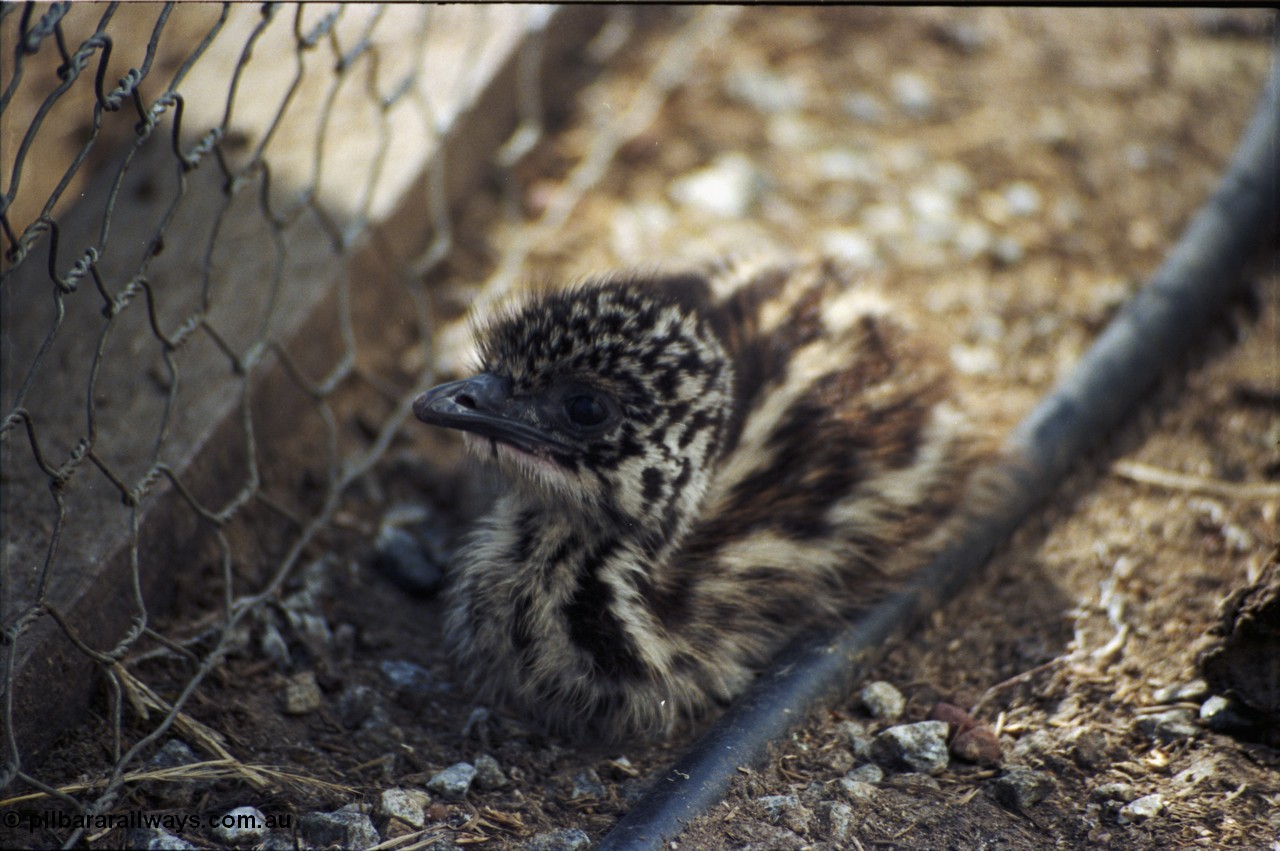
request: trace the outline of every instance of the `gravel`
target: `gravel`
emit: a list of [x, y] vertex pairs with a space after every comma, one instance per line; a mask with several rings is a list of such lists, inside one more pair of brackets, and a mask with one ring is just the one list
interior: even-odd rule
[[888, 682], [878, 681], [866, 685], [861, 691], [859, 697], [861, 703], [874, 718], [885, 720], [895, 720], [901, 717], [905, 709], [906, 703], [905, 698], [899, 690]]
[[1005, 774], [995, 780], [992, 788], [996, 799], [1002, 804], [1015, 811], [1024, 811], [1045, 799], [1053, 791], [1053, 781], [1048, 773], [1018, 766], [1010, 768]]
[[266, 818], [262, 812], [251, 806], [241, 806], [226, 812], [215, 824], [211, 832], [212, 837], [216, 840], [235, 846], [260, 843], [266, 836], [268, 831]]
[[434, 775], [427, 783], [427, 787], [430, 791], [439, 795], [446, 800], [455, 801], [463, 799], [466, 795], [477, 773], [476, 769], [471, 763], [460, 762], [452, 765]]
[[871, 745], [871, 756], [881, 766], [891, 770], [938, 774], [948, 768], [949, 756], [946, 739], [949, 726], [943, 721], [925, 721], [891, 727], [876, 736]]
[[367, 814], [342, 809], [331, 813], [313, 812], [303, 814], [299, 820], [299, 831], [306, 845], [315, 846], [335, 846], [355, 851], [372, 847], [382, 840]]
[[1127, 824], [1147, 821], [1165, 811], [1166, 805], [1162, 795], [1155, 793], [1138, 798], [1121, 808], [1118, 815], [1119, 824]]

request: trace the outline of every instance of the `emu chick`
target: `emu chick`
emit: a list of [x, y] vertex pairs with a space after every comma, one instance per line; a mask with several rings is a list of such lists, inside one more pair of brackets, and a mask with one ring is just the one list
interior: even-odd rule
[[951, 404], [946, 370], [896, 318], [889, 304], [827, 260], [804, 264], [723, 261], [686, 272], [616, 274], [529, 298], [479, 327], [480, 374], [429, 390], [413, 406], [422, 422], [464, 431], [468, 450], [504, 470], [511, 483], [465, 544], [451, 573], [446, 627], [458, 662], [483, 700], [505, 702], [559, 730], [591, 731], [608, 738], [659, 732], [733, 698], [782, 646], [801, 632], [832, 623], [873, 603], [944, 543], [980, 451], [964, 418]]

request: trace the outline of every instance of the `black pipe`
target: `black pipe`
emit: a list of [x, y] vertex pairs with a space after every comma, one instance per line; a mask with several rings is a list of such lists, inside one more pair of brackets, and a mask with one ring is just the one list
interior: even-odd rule
[[990, 476], [998, 484], [984, 517], [972, 523], [963, 538], [920, 571], [911, 582], [832, 639], [798, 648], [760, 678], [643, 797], [596, 847], [597, 851], [657, 849], [680, 833], [686, 823], [722, 801], [740, 766], [759, 766], [768, 758], [768, 748], [827, 702], [847, 694], [891, 645], [964, 587], [1037, 504], [1050, 495], [1077, 460], [1099, 445], [1143, 399], [1163, 373], [1222, 311], [1243, 280], [1243, 266], [1274, 228], [1280, 205], [1277, 157], [1280, 134], [1280, 53], [1274, 53], [1271, 76], [1229, 168], [1211, 199], [1201, 208], [1152, 280], [1118, 313], [1073, 370], [1011, 434]]

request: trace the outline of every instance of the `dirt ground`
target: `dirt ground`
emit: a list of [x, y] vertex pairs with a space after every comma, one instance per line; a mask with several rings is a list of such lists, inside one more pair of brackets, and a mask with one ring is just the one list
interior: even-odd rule
[[[1073, 364], [1118, 307], [1149, 277], [1224, 169], [1268, 69], [1275, 16], [1265, 11], [796, 8], [743, 10], [726, 48], [707, 52], [649, 130], [632, 141], [565, 230], [536, 253], [527, 275], [569, 277], [603, 267], [767, 245], [781, 251], [838, 253], [856, 264], [952, 353], [966, 399], [998, 433], [1009, 430]], [[1143, 721], [1171, 708], [1198, 710], [1206, 696], [1194, 663], [1224, 597], [1257, 576], [1280, 533], [1280, 501], [1234, 486], [1280, 481], [1280, 269], [1273, 255], [1253, 264], [1248, 292], [1208, 342], [1190, 348], [1137, 417], [1091, 457], [995, 558], [982, 578], [874, 672], [907, 695], [906, 721], [922, 720], [939, 699], [969, 708], [1003, 738], [1002, 768], [953, 764], [939, 776], [889, 773], [866, 798], [848, 796], [839, 782], [856, 765], [845, 721], [881, 728], [852, 697], [801, 728], [762, 770], [744, 770], [728, 798], [671, 845], [680, 848], [1280, 848], [1280, 750], [1195, 727], [1184, 735]], [[133, 785], [117, 809], [218, 813], [247, 804], [275, 816], [366, 804], [383, 841], [403, 836], [404, 847], [516, 848], [551, 829], [579, 828], [598, 840], [698, 734], [610, 747], [546, 737], [497, 711], [479, 714], [450, 671], [434, 596], [407, 594], [376, 567], [372, 538], [392, 507], [427, 511], [439, 545], [456, 535], [484, 493], [449, 445], [412, 424], [373, 476], [354, 489], [335, 527], [278, 605], [255, 620], [239, 651], [197, 693], [188, 713], [222, 735], [241, 762], [278, 770], [256, 788], [242, 776]], [[659, 16], [561, 116], [564, 124], [524, 166], [526, 220], [536, 216], [589, 145], [592, 113], [625, 102], [673, 32]], [[443, 308], [463, 306], [511, 236], [528, 222], [503, 221], [497, 185], [464, 212], [467, 244], [433, 285]], [[490, 754], [503, 775], [455, 802], [433, 793], [423, 829], [386, 818], [377, 803], [387, 788], [422, 789], [442, 768]], [[56, 786], [99, 774], [110, 749], [103, 716], [67, 738], [39, 773]], [[1000, 775], [1017, 765], [1048, 778], [1043, 797], [1018, 808], [1000, 799]], [[161, 694], [182, 687], [182, 664], [152, 660], [136, 672]], [[164, 628], [191, 624], [210, 599], [194, 582]], [[1209, 485], [1147, 485], [1125, 461], [1186, 475]], [[1157, 792], [1165, 808], [1146, 818], [1121, 817], [1123, 805]], [[66, 833], [0, 833], [6, 843], [43, 847]], [[119, 846], [121, 831], [89, 833], [90, 847]], [[203, 848], [224, 844], [203, 831], [182, 837]], [[795, 795], [781, 815], [757, 799]], [[833, 802], [847, 804], [847, 833], [833, 823]]]

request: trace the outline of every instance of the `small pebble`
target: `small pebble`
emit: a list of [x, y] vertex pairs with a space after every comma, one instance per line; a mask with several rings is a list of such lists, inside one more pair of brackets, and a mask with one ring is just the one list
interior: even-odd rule
[[379, 663], [379, 669], [397, 690], [412, 694], [427, 695], [451, 691], [451, 685], [439, 679], [435, 674], [418, 664], [404, 660], [384, 660]]
[[933, 92], [929, 82], [922, 76], [909, 72], [900, 72], [893, 75], [890, 82], [891, 92], [895, 103], [910, 117], [918, 119], [928, 118], [933, 112], [935, 105]]
[[818, 242], [824, 254], [840, 260], [855, 269], [864, 270], [874, 270], [882, 265], [875, 244], [857, 229], [834, 229], [826, 231], [819, 235]]
[[1011, 768], [993, 782], [993, 790], [997, 800], [1010, 809], [1020, 811], [1028, 809], [1046, 798], [1053, 790], [1053, 782], [1047, 773], [1016, 766]]
[[550, 831], [535, 835], [524, 844], [524, 851], [585, 851], [590, 845], [590, 837], [583, 830], [576, 828], [569, 828]]
[[846, 148], [833, 148], [818, 152], [815, 156], [813, 169], [819, 177], [825, 180], [847, 182], [877, 183], [881, 178], [880, 169], [873, 157], [860, 151]]
[[197, 851], [197, 846], [179, 836], [159, 828], [136, 828], [127, 832], [125, 843], [126, 847], [143, 851]]
[[314, 672], [309, 670], [294, 675], [287, 680], [284, 691], [284, 713], [291, 715], [304, 715], [318, 710], [323, 704], [323, 698]]
[[884, 774], [883, 769], [874, 763], [867, 763], [847, 772], [845, 776], [851, 780], [873, 784], [878, 784], [883, 780]]
[[355, 851], [369, 848], [380, 843], [381, 839], [367, 814], [343, 810], [330, 813], [311, 812], [300, 816], [298, 827], [304, 841], [304, 847], [327, 847], [334, 846]]
[[760, 112], [769, 113], [791, 112], [801, 109], [807, 100], [807, 94], [803, 83], [797, 79], [783, 76], [762, 68], [739, 68], [729, 73], [725, 82], [726, 90], [730, 97]]
[[948, 723], [948, 734], [953, 737], [976, 726], [977, 722], [966, 710], [954, 704], [943, 702], [936, 702], [929, 713], [929, 720], [942, 721]]
[[933, 29], [933, 36], [939, 43], [952, 48], [963, 54], [970, 55], [977, 53], [986, 47], [989, 41], [988, 33], [981, 25], [973, 22], [949, 20], [937, 23]]
[[916, 772], [909, 772], [895, 775], [887, 779], [885, 785], [895, 789], [913, 794], [926, 794], [932, 792], [937, 792], [941, 790], [941, 784], [932, 775]]
[[824, 837], [828, 837], [837, 842], [844, 842], [852, 828], [853, 810], [849, 805], [838, 801], [824, 801], [817, 806], [816, 811], [819, 831]]
[[1199, 731], [1194, 721], [1195, 716], [1190, 710], [1174, 709], [1165, 712], [1142, 716], [1134, 724], [1137, 729], [1154, 742], [1169, 743], [1196, 736]]
[[766, 139], [774, 147], [780, 149], [812, 149], [820, 142], [819, 132], [811, 122], [797, 115], [789, 114], [780, 114], [769, 117], [765, 130]]
[[376, 691], [368, 686], [357, 684], [349, 684], [340, 694], [337, 701], [338, 716], [343, 725], [349, 729], [356, 729], [361, 727], [371, 716], [380, 699]]
[[873, 784], [863, 781], [850, 779], [848, 776], [838, 779], [837, 784], [848, 799], [855, 802], [866, 801], [874, 797], [878, 788]]
[[730, 152], [717, 157], [709, 166], [681, 176], [672, 182], [669, 193], [673, 201], [682, 206], [693, 208], [724, 218], [741, 218], [747, 215], [758, 199], [763, 186], [763, 179], [749, 158], [739, 152]]
[[215, 820], [211, 834], [214, 839], [234, 846], [255, 844], [264, 839], [268, 831], [266, 819], [262, 812], [251, 806], [242, 806], [231, 810]]
[[463, 799], [466, 795], [475, 777], [476, 771], [474, 766], [465, 762], [459, 762], [434, 775], [427, 783], [427, 787], [430, 791], [439, 795], [446, 800], [455, 801]]
[[385, 818], [396, 818], [414, 828], [421, 829], [426, 825], [425, 809], [431, 804], [430, 796], [420, 790], [399, 788], [394, 788], [382, 791], [379, 801], [379, 811]]
[[1136, 791], [1130, 784], [1121, 782], [1109, 782], [1100, 785], [1093, 790], [1092, 796], [1095, 800], [1127, 802], [1133, 800], [1137, 795]]
[[885, 110], [879, 99], [874, 95], [868, 92], [854, 92], [844, 96], [841, 103], [843, 109], [846, 114], [857, 121], [869, 124], [878, 124], [883, 120]]
[[444, 581], [444, 567], [414, 535], [402, 528], [383, 526], [379, 531], [375, 541], [375, 562], [380, 571], [406, 592], [420, 596], [431, 596], [438, 592]]
[[1231, 733], [1248, 733], [1260, 726], [1258, 721], [1241, 710], [1234, 700], [1215, 694], [1202, 704], [1199, 711], [1200, 720], [1208, 728], [1216, 732]]
[[1030, 183], [1023, 181], [1019, 181], [1011, 184], [1005, 188], [1004, 195], [1007, 210], [1010, 215], [1017, 217], [1024, 217], [1033, 215], [1041, 210], [1041, 199], [1039, 191]]
[[793, 795], [763, 796], [756, 800], [762, 807], [767, 818], [774, 823], [794, 832], [801, 834], [807, 832], [810, 826], [813, 814], [809, 809], [801, 804], [797, 796]]
[[503, 788], [508, 785], [508, 781], [496, 759], [488, 754], [483, 754], [476, 758], [474, 765], [476, 771], [474, 781], [475, 785], [480, 789], [489, 791]]
[[263, 625], [260, 640], [261, 651], [265, 657], [275, 663], [277, 670], [286, 671], [292, 667], [293, 663], [287, 643], [274, 622], [268, 622]]
[[967, 762], [985, 766], [999, 765], [1002, 758], [1002, 750], [999, 740], [991, 729], [982, 724], [957, 734], [950, 746], [951, 753], [958, 758]]
[[1126, 824], [1142, 822], [1162, 813], [1165, 809], [1165, 803], [1162, 795], [1157, 793], [1144, 796], [1132, 801], [1120, 809], [1118, 816], [1119, 824]]
[[1096, 770], [1105, 766], [1109, 761], [1109, 744], [1105, 733], [1099, 730], [1077, 729], [1070, 732], [1064, 737], [1072, 758], [1082, 768], [1090, 770]]
[[574, 800], [582, 798], [603, 798], [607, 796], [607, 790], [594, 769], [589, 768], [578, 772], [572, 776], [569, 798]]
[[931, 774], [941, 773], [948, 766], [949, 758], [946, 740], [948, 727], [946, 723], [939, 721], [926, 721], [887, 728], [873, 739], [870, 756], [878, 763], [886, 768]]
[[1025, 254], [1023, 246], [1016, 238], [1007, 235], [995, 238], [990, 248], [992, 257], [1000, 264], [1004, 266], [1014, 266], [1024, 258]]
[[862, 723], [855, 721], [843, 721], [837, 727], [845, 736], [850, 749], [855, 759], [864, 760], [869, 759], [872, 738]]
[[[179, 807], [189, 802], [197, 790], [211, 785], [211, 781], [179, 780], [181, 781], [157, 782], [147, 784], [148, 790], [161, 801], [173, 807]], [[199, 762], [199, 758], [184, 741], [175, 738], [167, 741], [152, 757], [147, 764], [149, 768], [156, 769], [174, 768]]]
[[[1186, 702], [1198, 702], [1206, 696], [1209, 690], [1206, 681], [1202, 679], [1196, 679], [1186, 683], [1176, 683], [1156, 689], [1152, 695], [1152, 699], [1155, 704], [1168, 704]], [[1121, 292], [1117, 297], [1117, 301], [1122, 300], [1125, 292]]]

